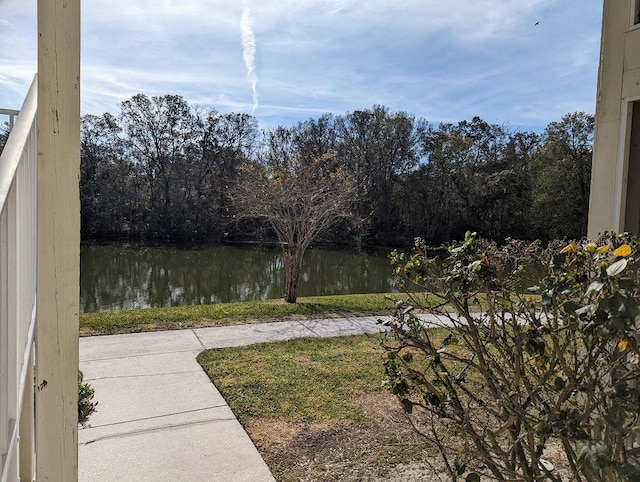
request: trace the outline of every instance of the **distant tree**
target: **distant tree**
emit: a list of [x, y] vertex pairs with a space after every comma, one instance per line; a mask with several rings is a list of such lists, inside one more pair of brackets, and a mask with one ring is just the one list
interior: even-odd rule
[[8, 123], [3, 123], [5, 124], [0, 125], [0, 154], [2, 151], [7, 141], [9, 134], [9, 128]]
[[566, 237], [578, 239], [586, 235], [587, 228], [594, 127], [594, 116], [583, 112], [567, 113], [559, 122], [551, 122], [544, 131], [540, 151], [531, 161], [531, 170], [533, 179], [532, 221], [534, 228], [534, 237], [546, 240]]
[[[396, 246], [409, 245], [416, 235], [433, 245], [449, 242], [469, 229], [494, 240], [513, 238], [550, 240], [559, 237], [581, 237], [586, 231], [593, 132], [593, 116], [583, 113], [566, 114], [560, 121], [550, 123], [543, 134], [512, 132], [502, 125], [490, 124], [477, 117], [462, 122], [433, 125], [406, 112], [393, 113], [381, 105], [340, 115], [326, 114], [293, 125], [261, 130], [254, 116], [195, 108], [180, 96], [149, 97], [139, 94], [122, 103], [118, 115], [88, 116], [83, 119], [81, 189], [82, 201], [82, 233], [89, 236], [138, 235], [149, 238], [217, 242], [228, 240], [261, 240], [275, 235], [264, 220], [235, 215], [235, 185], [244, 182], [243, 171], [258, 160], [267, 174], [297, 172], [303, 165], [321, 163], [323, 174], [340, 171], [362, 190], [352, 208], [360, 221], [356, 230], [342, 217], [313, 242], [336, 245], [365, 246]], [[0, 147], [7, 138], [7, 124], [0, 126]]]
[[539, 136], [533, 133], [512, 133], [503, 125], [488, 123], [478, 117], [468, 121], [462, 121], [456, 124], [446, 123], [424, 130], [420, 138], [425, 161], [414, 171], [403, 177], [403, 187], [393, 194], [395, 200], [402, 203], [401, 212], [408, 239], [419, 236], [432, 244], [445, 243], [471, 229], [490, 239], [502, 240], [508, 237], [526, 238], [529, 234], [531, 199], [531, 180], [530, 162], [539, 150]]
[[491, 239], [502, 241], [510, 237], [520, 239], [526, 237], [531, 203], [529, 165], [531, 154], [536, 152], [536, 135], [531, 133], [522, 133], [510, 134], [502, 125], [491, 125], [484, 134], [487, 144], [483, 157], [477, 168], [477, 174], [472, 187], [473, 212], [469, 213], [470, 217], [469, 227]]
[[337, 136], [336, 118], [330, 114], [325, 114], [317, 119], [311, 118], [304, 122], [300, 122], [293, 126], [289, 127], [280, 126], [274, 129], [266, 131], [263, 154], [264, 163], [273, 169], [287, 169], [292, 163], [310, 161], [321, 157], [330, 158], [337, 162], [336, 154]]
[[338, 141], [337, 120], [332, 114], [326, 113], [321, 116], [317, 119], [310, 119], [304, 122], [298, 123], [293, 132], [293, 139], [297, 149], [299, 149], [301, 155], [306, 158], [312, 159], [327, 155], [335, 155]]
[[235, 190], [236, 207], [246, 216], [263, 218], [271, 225], [281, 246], [285, 265], [285, 302], [295, 303], [298, 296], [303, 257], [307, 249], [320, 233], [346, 218], [355, 219], [352, 209], [358, 190], [356, 185], [343, 169], [332, 167], [333, 162], [329, 155], [314, 159], [298, 159], [293, 162], [283, 163], [276, 169], [263, 164], [247, 168], [240, 178]]
[[510, 135], [504, 151], [504, 168], [509, 174], [506, 178], [507, 184], [502, 186], [504, 190], [504, 196], [494, 204], [492, 220], [496, 223], [496, 228], [491, 232], [495, 240], [503, 240], [507, 238], [524, 239], [531, 239], [530, 226], [532, 199], [532, 185], [531, 160], [539, 150], [540, 136], [533, 132], [517, 132]]
[[[280, 127], [265, 132], [264, 148], [262, 152], [264, 163], [274, 170], [292, 168], [292, 163], [301, 162], [312, 162], [316, 159], [324, 158], [323, 169], [334, 169], [345, 164], [344, 159], [337, 154], [338, 139], [337, 118], [330, 114], [325, 114], [316, 119], [310, 118], [291, 127]], [[350, 229], [349, 220], [343, 219], [319, 235], [316, 242], [332, 245], [357, 245], [359, 238], [359, 230]], [[355, 212], [366, 211], [354, 205]], [[368, 202], [364, 199], [359, 199], [364, 205]], [[348, 173], [353, 178], [353, 172]], [[349, 167], [343, 167], [349, 171]]]
[[426, 127], [426, 122], [422, 119], [416, 120], [413, 115], [405, 112], [390, 113], [387, 107], [376, 105], [371, 109], [354, 111], [339, 118], [336, 126], [338, 138], [336, 147], [338, 159], [352, 172], [357, 183], [366, 188], [366, 194], [358, 207], [361, 216], [369, 221], [363, 236], [367, 241], [382, 244], [394, 243], [396, 235], [400, 232], [399, 220], [393, 200], [394, 192], [402, 177], [416, 168], [420, 160], [419, 140], [422, 132]]
[[434, 243], [442, 243], [460, 235], [468, 229], [478, 230], [485, 235], [490, 226], [488, 209], [493, 209], [493, 202], [502, 198], [505, 194], [504, 190], [508, 184], [508, 174], [499, 172], [508, 170], [503, 160], [503, 153], [507, 135], [502, 126], [489, 124], [475, 116], [471, 121], [462, 121], [456, 124], [442, 123], [437, 128], [429, 127], [421, 136], [422, 149], [425, 161], [414, 177], [414, 182], [427, 197], [422, 207], [423, 212], [422, 217], [427, 219], [429, 229], [425, 232], [415, 233]]
[[193, 223], [190, 201], [194, 193], [192, 176], [186, 174], [191, 170], [197, 148], [198, 133], [197, 117], [186, 101], [181, 96], [169, 95], [150, 98], [139, 93], [121, 104], [119, 121], [128, 155], [140, 170], [149, 194], [149, 230], [154, 237], [185, 237]]
[[255, 118], [246, 114], [237, 114], [233, 113], [221, 114], [210, 110], [199, 123], [201, 127], [198, 158], [191, 163], [189, 172], [185, 174], [192, 179], [194, 193], [191, 211], [196, 229], [210, 233], [208, 239], [222, 239], [229, 227], [233, 212], [230, 200], [232, 188], [237, 182], [238, 173], [254, 154], [258, 146], [258, 126]]
[[124, 153], [123, 143], [119, 137], [120, 130], [114, 117], [107, 113], [102, 116], [85, 115], [81, 120], [81, 159], [80, 182], [81, 206], [81, 232], [86, 236], [136, 235], [145, 231], [143, 219], [145, 215], [144, 194], [135, 166]]

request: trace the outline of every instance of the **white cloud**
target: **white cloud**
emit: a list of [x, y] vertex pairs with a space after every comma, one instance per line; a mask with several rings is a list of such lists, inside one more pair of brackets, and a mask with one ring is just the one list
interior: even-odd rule
[[245, 7], [243, 10], [240, 24], [242, 45], [243, 51], [242, 57], [247, 71], [247, 76], [251, 83], [253, 103], [251, 114], [253, 114], [258, 105], [259, 97], [257, 86], [258, 79], [256, 71], [256, 64], [255, 60], [256, 44], [253, 28], [253, 19], [249, 8]]
[[[82, 3], [82, 112], [117, 111], [117, 103], [139, 92], [156, 95], [169, 93], [183, 95], [187, 100], [225, 111], [255, 112], [260, 122], [288, 122], [329, 111], [337, 114], [382, 103], [392, 110], [405, 110], [432, 120], [457, 120], [477, 114], [490, 120], [537, 125], [558, 119], [569, 105], [593, 111], [598, 54], [601, 5], [583, 0], [353, 0], [294, 0], [230, 2], [226, 0], [92, 0]], [[19, 106], [35, 71], [36, 0], [0, 0], [0, 29], [4, 43], [0, 53], [0, 107]], [[252, 95], [247, 97], [247, 76]]]

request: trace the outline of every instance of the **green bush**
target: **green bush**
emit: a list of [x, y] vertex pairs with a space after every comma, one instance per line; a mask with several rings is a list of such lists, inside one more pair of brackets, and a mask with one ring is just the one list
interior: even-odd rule
[[93, 402], [94, 394], [94, 390], [89, 383], [83, 381], [83, 375], [80, 370], [78, 373], [78, 422], [83, 424], [87, 422], [90, 415], [96, 411], [97, 402]]
[[[595, 242], [550, 243], [549, 247], [510, 240], [502, 248], [467, 233], [464, 241], [450, 246], [445, 256], [431, 259], [423, 242], [417, 239], [412, 256], [394, 252], [390, 254], [399, 286], [415, 290], [416, 285], [427, 295], [439, 297], [443, 303], [434, 307], [423, 302], [421, 296], [408, 294], [407, 302], [398, 302], [395, 318], [386, 323], [390, 329], [383, 343], [387, 351], [385, 365], [388, 387], [398, 397], [415, 426], [429, 442], [438, 447], [452, 479], [479, 480], [480, 476], [500, 480], [562, 480], [544, 459], [551, 443], [559, 444], [576, 481], [640, 480], [639, 418], [640, 409], [638, 328], [640, 321], [640, 306], [637, 262], [638, 239], [629, 235], [607, 234]], [[414, 314], [415, 305], [437, 316], [435, 324], [446, 326], [450, 333], [441, 344], [435, 341], [427, 323]]]

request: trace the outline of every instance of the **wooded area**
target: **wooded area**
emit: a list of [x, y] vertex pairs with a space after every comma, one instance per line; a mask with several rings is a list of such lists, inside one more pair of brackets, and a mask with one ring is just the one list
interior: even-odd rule
[[232, 196], [239, 179], [258, 164], [277, 170], [293, 158], [314, 160], [325, 156], [362, 190], [354, 209], [362, 222], [354, 229], [345, 229], [339, 223], [321, 236], [320, 242], [338, 245], [363, 246], [401, 246], [411, 244], [418, 235], [434, 246], [463, 236], [467, 229], [500, 242], [508, 237], [526, 239], [580, 238], [586, 234], [594, 120], [591, 114], [573, 112], [550, 124], [542, 133], [518, 132], [505, 125], [490, 124], [479, 118], [435, 125], [406, 112], [391, 112], [383, 105], [338, 115], [328, 113], [293, 126], [263, 129], [251, 115], [201, 109], [174, 95], [150, 97], [140, 94], [122, 103], [117, 114], [87, 115], [82, 118], [82, 166], [81, 170], [82, 234], [86, 237], [136, 238], [206, 242], [276, 240], [275, 232], [267, 222], [239, 216]]

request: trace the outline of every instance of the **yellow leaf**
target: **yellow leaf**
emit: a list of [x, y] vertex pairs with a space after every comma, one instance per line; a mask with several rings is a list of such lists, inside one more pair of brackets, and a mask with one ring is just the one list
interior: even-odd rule
[[618, 347], [621, 352], [625, 352], [628, 347], [628, 341], [624, 339], [618, 343]]
[[576, 244], [572, 242], [563, 248], [560, 252], [561, 254], [568, 253], [575, 253], [577, 249], [577, 248]]
[[619, 257], [624, 257], [622, 258], [628, 257], [632, 252], [632, 247], [626, 244], [624, 244], [620, 246], [613, 252], [614, 256]]
[[610, 245], [604, 245], [597, 248], [596, 251], [597, 254], [603, 254], [609, 251], [610, 249]]

